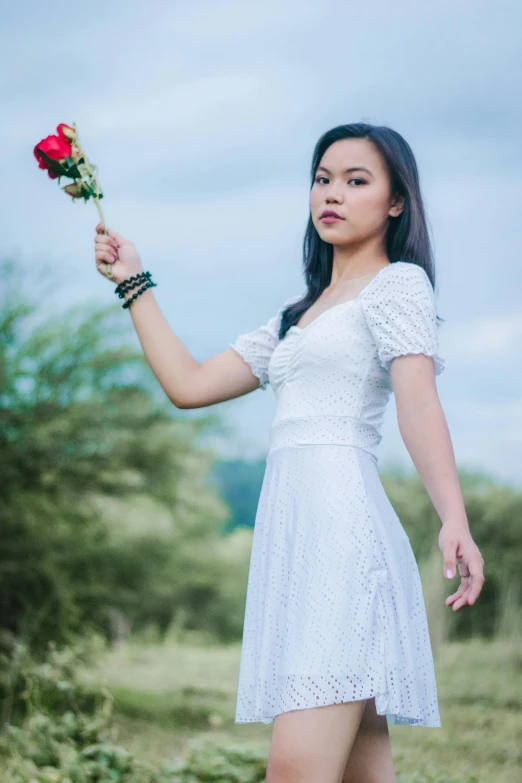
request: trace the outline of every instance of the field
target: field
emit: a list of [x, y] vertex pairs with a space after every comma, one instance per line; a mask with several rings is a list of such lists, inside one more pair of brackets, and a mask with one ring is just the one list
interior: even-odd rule
[[[217, 647], [183, 643], [170, 643], [166, 645], [132, 645], [104, 654], [95, 673], [101, 675], [115, 697], [117, 708], [118, 741], [145, 761], [184, 760], [191, 748], [205, 742], [218, 746], [238, 746], [251, 748], [268, 754], [273, 726], [259, 723], [235, 725], [233, 720], [240, 649], [239, 644]], [[393, 725], [389, 727], [399, 783], [520, 783], [522, 779], [522, 645], [518, 641], [452, 643], [439, 648], [435, 662], [443, 728], [427, 729]]]

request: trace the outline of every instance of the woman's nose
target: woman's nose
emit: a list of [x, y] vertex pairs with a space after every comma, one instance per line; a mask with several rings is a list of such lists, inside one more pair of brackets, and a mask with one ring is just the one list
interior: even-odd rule
[[331, 185], [326, 195], [326, 200], [329, 201], [334, 200], [338, 202], [342, 199], [341, 191], [340, 187], [335, 185]]
[[338, 203], [342, 200], [339, 194], [335, 191], [331, 191], [331, 192], [327, 194], [326, 201], [329, 203], [333, 201], [337, 202]]

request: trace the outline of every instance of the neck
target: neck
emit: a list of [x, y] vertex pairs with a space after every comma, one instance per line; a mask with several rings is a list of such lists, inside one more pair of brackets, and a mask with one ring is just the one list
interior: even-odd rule
[[380, 248], [371, 249], [366, 246], [363, 248], [358, 248], [351, 246], [334, 246], [333, 262], [332, 267], [331, 281], [330, 285], [334, 286], [338, 283], [357, 277], [370, 276], [375, 274], [382, 268], [389, 265], [390, 261], [385, 252]]

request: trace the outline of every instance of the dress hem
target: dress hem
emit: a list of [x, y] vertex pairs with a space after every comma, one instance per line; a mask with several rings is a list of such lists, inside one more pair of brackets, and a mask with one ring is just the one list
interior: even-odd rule
[[334, 702], [329, 702], [325, 704], [313, 704], [305, 705], [289, 710], [282, 710], [271, 715], [260, 715], [250, 718], [241, 718], [235, 717], [234, 722], [236, 724], [259, 723], [270, 724], [274, 722], [274, 718], [280, 714], [318, 707], [364, 700], [375, 698], [376, 702], [376, 711], [378, 715], [385, 715], [387, 720], [388, 725], [408, 725], [412, 727], [423, 728], [440, 728], [442, 724], [440, 718], [431, 719], [398, 713], [392, 713], [384, 711], [380, 711], [377, 706], [377, 702], [387, 701], [389, 697], [385, 691], [381, 693], [375, 693], [356, 699], [349, 699], [349, 698]]

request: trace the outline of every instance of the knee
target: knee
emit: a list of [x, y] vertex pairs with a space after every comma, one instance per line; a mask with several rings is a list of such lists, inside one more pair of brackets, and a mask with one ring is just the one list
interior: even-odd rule
[[303, 760], [295, 758], [287, 754], [283, 755], [273, 754], [269, 758], [266, 773], [266, 783], [304, 783], [308, 778], [303, 764]]
[[297, 756], [287, 753], [283, 755], [273, 754], [269, 757], [266, 773], [265, 783], [319, 783], [340, 783], [341, 779], [339, 775], [333, 775], [332, 770], [325, 770], [324, 764], [319, 763], [318, 759], [304, 757], [301, 755]]

